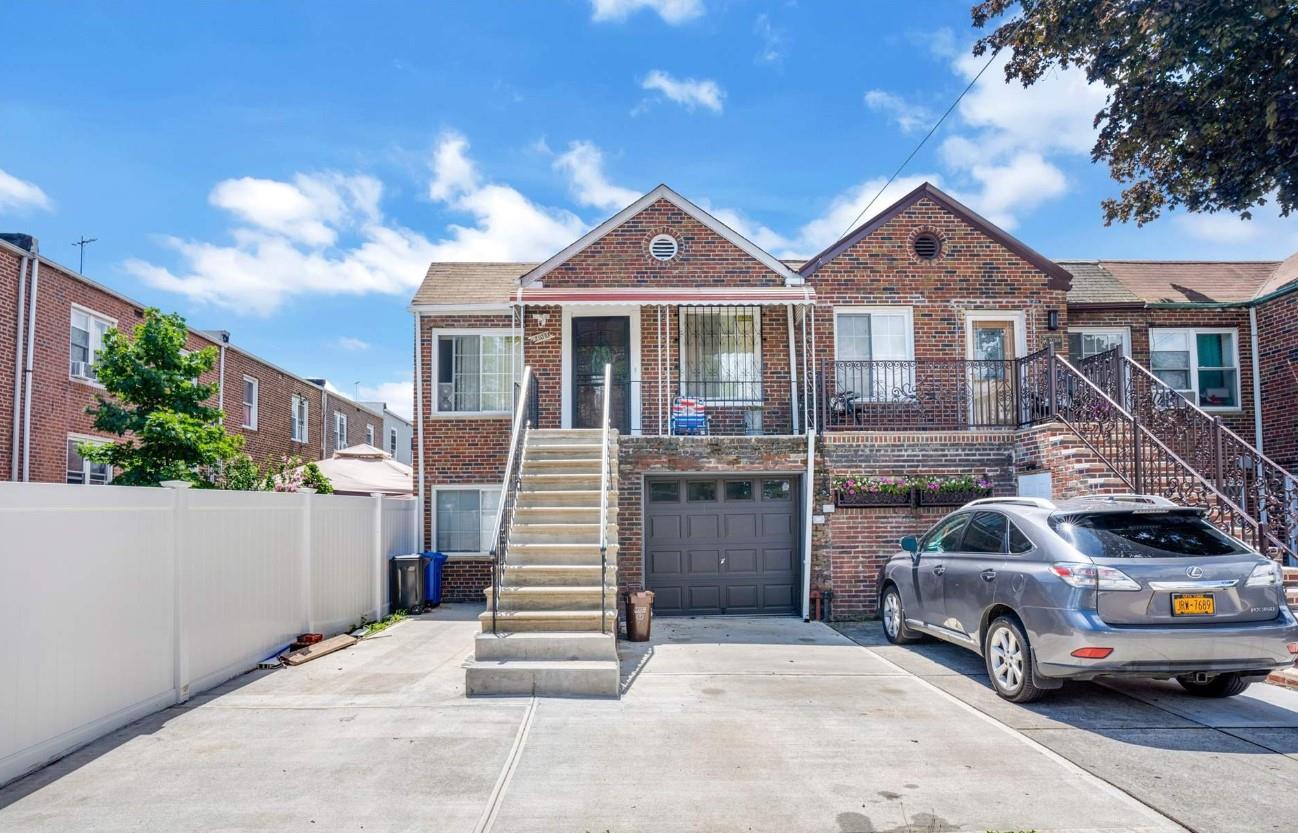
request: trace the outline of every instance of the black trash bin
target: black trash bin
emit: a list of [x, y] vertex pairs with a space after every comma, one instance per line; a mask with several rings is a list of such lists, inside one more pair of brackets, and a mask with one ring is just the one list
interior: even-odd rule
[[424, 572], [426, 563], [423, 557], [418, 553], [394, 556], [390, 561], [390, 606], [392, 611], [405, 610], [412, 613], [420, 610], [425, 602], [424, 593], [425, 583]]

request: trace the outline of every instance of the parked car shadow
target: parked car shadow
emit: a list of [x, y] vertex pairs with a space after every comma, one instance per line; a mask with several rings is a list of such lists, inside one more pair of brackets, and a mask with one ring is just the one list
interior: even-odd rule
[[1119, 680], [1068, 683], [1034, 703], [1019, 705], [1001, 699], [992, 688], [981, 657], [964, 648], [932, 639], [904, 646], [888, 644], [878, 621], [833, 624], [840, 633], [884, 659], [921, 678], [972, 707], [1019, 731], [1074, 728], [1126, 743], [1158, 748], [1194, 751], [1298, 754], [1298, 694], [1259, 682], [1242, 696], [1222, 699], [1198, 698], [1185, 693], [1175, 681]]

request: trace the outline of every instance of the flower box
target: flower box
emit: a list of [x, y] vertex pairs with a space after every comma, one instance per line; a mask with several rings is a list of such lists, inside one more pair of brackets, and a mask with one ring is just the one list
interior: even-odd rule
[[962, 506], [971, 501], [992, 496], [992, 488], [982, 488], [955, 490], [932, 490], [920, 487], [916, 489], [917, 502], [918, 506]]
[[837, 506], [846, 507], [870, 507], [911, 506], [913, 501], [913, 490], [909, 489], [899, 493], [891, 492], [879, 492], [859, 491], [852, 493], [841, 489], [836, 492], [835, 500]]

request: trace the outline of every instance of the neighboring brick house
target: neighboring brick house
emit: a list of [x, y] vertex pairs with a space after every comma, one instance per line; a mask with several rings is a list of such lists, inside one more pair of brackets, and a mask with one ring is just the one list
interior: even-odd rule
[[[104, 390], [94, 379], [94, 356], [108, 328], [129, 331], [142, 320], [145, 306], [48, 259], [32, 255], [30, 238], [18, 234], [0, 237], [0, 409], [0, 477], [13, 480], [99, 484], [111, 479], [111, 473], [82, 459], [76, 449], [80, 443], [113, 439], [96, 431], [86, 410]], [[383, 414], [278, 367], [230, 343], [228, 332], [189, 330], [187, 349], [217, 348], [218, 362], [202, 381], [219, 384], [214, 403], [224, 411], [227, 430], [244, 438], [246, 451], [258, 461], [292, 454], [314, 461], [329, 457], [337, 448], [366, 442], [368, 427], [378, 435], [383, 426]], [[37, 299], [34, 314], [30, 304], [33, 293]], [[29, 342], [31, 373], [26, 370]]]
[[412, 466], [413, 436], [413, 426], [410, 420], [390, 410], [385, 402], [368, 401], [359, 403], [383, 415], [383, 428], [373, 444], [391, 455], [396, 461]]
[[[1048, 473], [1054, 496], [1131, 490], [1117, 469], [1076, 432], [1043, 411], [1053, 353], [1076, 361], [1117, 345], [1249, 439], [1254, 433], [1250, 315], [1259, 320], [1263, 384], [1289, 397], [1264, 424], [1270, 446], [1294, 448], [1298, 374], [1283, 378], [1284, 361], [1298, 362], [1297, 294], [1275, 283], [1278, 264], [1185, 265], [1052, 262], [926, 183], [806, 263], [779, 261], [662, 185], [543, 263], [433, 263], [411, 305], [416, 319], [416, 460], [426, 545], [450, 554], [446, 583], [451, 597], [477, 601], [491, 578], [490, 544], [508, 449], [516, 386], [525, 365], [534, 373], [535, 424], [543, 428], [597, 427], [604, 363], [613, 366], [612, 421], [620, 433], [618, 465], [618, 581], [623, 588], [653, 588], [661, 613], [806, 612], [810, 590], [831, 590], [835, 617], [873, 613], [878, 567], [901, 535], [922, 532], [948, 509], [902, 506], [865, 508], [837, 505], [832, 483], [843, 476], [978, 476], [999, 495], [1017, 494], [1022, 475]], [[678, 399], [700, 400], [707, 408], [708, 436], [697, 436], [672, 417]], [[1231, 294], [1220, 304], [1186, 305], [1203, 283]], [[1180, 299], [1158, 295], [1172, 286], [1186, 289]]]

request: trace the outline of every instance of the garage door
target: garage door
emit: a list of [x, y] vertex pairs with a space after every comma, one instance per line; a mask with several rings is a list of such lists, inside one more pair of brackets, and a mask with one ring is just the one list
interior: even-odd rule
[[657, 614], [708, 614], [793, 613], [797, 609], [800, 578], [797, 538], [797, 479], [790, 477], [749, 477], [741, 476], [651, 479], [646, 482], [645, 517], [646, 585], [655, 592], [654, 609]]

